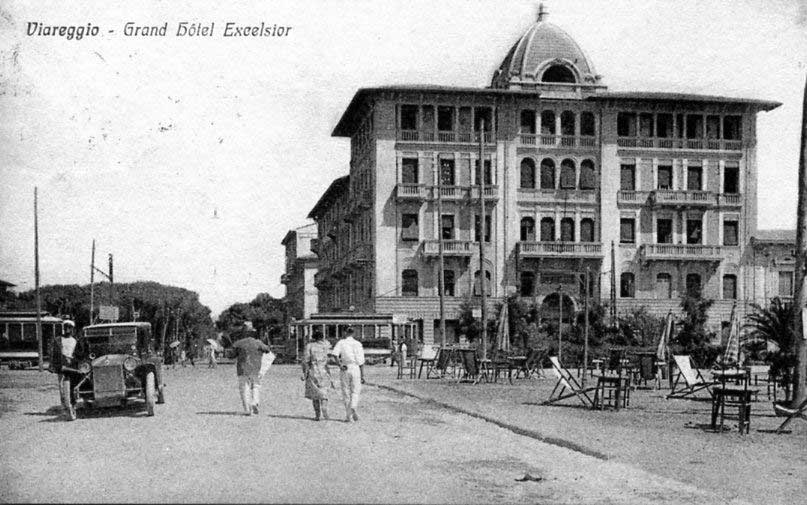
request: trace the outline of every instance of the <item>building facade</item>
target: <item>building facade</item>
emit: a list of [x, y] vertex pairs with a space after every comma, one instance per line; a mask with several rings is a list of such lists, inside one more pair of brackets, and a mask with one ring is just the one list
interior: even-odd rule
[[308, 318], [311, 314], [317, 312], [318, 298], [318, 292], [313, 280], [317, 271], [318, 259], [311, 249], [312, 242], [316, 240], [317, 234], [317, 226], [313, 223], [288, 231], [281, 243], [285, 248], [285, 272], [281, 277], [281, 283], [285, 285], [286, 291], [284, 299], [289, 317], [296, 319]]
[[[439, 252], [442, 241], [448, 343], [455, 338], [453, 327], [463, 301], [478, 305], [483, 282], [491, 304], [514, 292], [535, 302], [550, 314], [560, 303], [576, 310], [585, 288], [606, 303], [615, 294], [619, 312], [645, 305], [658, 314], [679, 310], [680, 295], [690, 291], [716, 300], [709, 320], [718, 328], [736, 302], [753, 300], [755, 272], [750, 246], [757, 219], [756, 114], [776, 108], [779, 103], [758, 100], [655, 92], [609, 92], [588, 58], [571, 37], [540, 14], [537, 22], [513, 45], [486, 89], [431, 86], [393, 86], [359, 89], [332, 134], [351, 139], [350, 174], [334, 181], [311, 212], [320, 236], [314, 246], [321, 263], [315, 282], [320, 291], [319, 311], [350, 310], [399, 314], [421, 322], [425, 342], [434, 340], [439, 318]], [[582, 274], [589, 271], [589, 285]]]

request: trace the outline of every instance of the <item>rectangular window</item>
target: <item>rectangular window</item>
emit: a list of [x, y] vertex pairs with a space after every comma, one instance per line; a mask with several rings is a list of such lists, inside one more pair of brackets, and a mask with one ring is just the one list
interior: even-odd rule
[[[491, 216], [486, 214], [485, 223], [485, 233], [484, 242], [491, 242]], [[478, 242], [480, 239], [479, 235], [480, 223], [480, 216], [475, 214], [474, 219], [474, 240]]]
[[533, 110], [521, 110], [520, 121], [521, 133], [528, 134], [536, 134], [536, 112]]
[[737, 285], [736, 276], [732, 275], [724, 275], [723, 280], [723, 299], [737, 299]]
[[595, 118], [594, 114], [590, 112], [583, 112], [580, 117], [580, 132], [581, 136], [595, 136], [596, 131]]
[[739, 242], [738, 237], [738, 221], [724, 221], [723, 226], [723, 245], [730, 246], [737, 246]]
[[720, 116], [714, 115], [708, 115], [706, 118], [706, 135], [708, 139], [720, 139], [720, 128], [721, 120]]
[[724, 166], [723, 193], [728, 194], [739, 194], [739, 167]]
[[788, 297], [792, 297], [794, 292], [793, 287], [793, 271], [780, 271], [778, 274], [779, 279], [778, 294], [779, 296]]
[[460, 107], [459, 111], [458, 120], [459, 131], [462, 133], [471, 133], [472, 118], [471, 107]]
[[691, 139], [698, 139], [703, 138], [703, 116], [699, 115], [686, 115], [686, 138]]
[[723, 117], [723, 138], [726, 140], [742, 140], [741, 125], [741, 116], [733, 115], [729, 115]]
[[657, 219], [657, 243], [662, 244], [669, 244], [673, 243], [673, 232], [672, 219]]
[[441, 232], [443, 240], [452, 240], [455, 238], [454, 215], [442, 215], [441, 220]]
[[430, 105], [422, 105], [422, 129], [427, 132], [433, 132], [435, 124], [435, 113], [434, 106]]
[[545, 110], [541, 112], [541, 133], [544, 135], [554, 135], [556, 132], [556, 124], [555, 115], [554, 111], [549, 110]]
[[635, 170], [635, 165], [631, 164], [622, 164], [620, 170], [620, 189], [623, 191], [636, 191]]
[[406, 214], [402, 214], [401, 227], [401, 239], [406, 241], [419, 240], [419, 235], [418, 214], [414, 213], [408, 213]]
[[418, 274], [417, 270], [407, 269], [409, 270], [403, 270], [402, 275], [402, 296], [418, 296]]
[[407, 184], [417, 184], [419, 180], [418, 167], [418, 158], [402, 158], [402, 183]]
[[635, 244], [635, 219], [631, 218], [620, 218], [620, 243], [629, 244]]
[[656, 136], [660, 138], [671, 138], [673, 135], [673, 118], [672, 114], [665, 113], [661, 113], [656, 116]]
[[652, 137], [654, 128], [653, 127], [653, 114], [649, 113], [641, 113], [639, 116], [639, 136], [645, 138]]
[[688, 219], [686, 224], [687, 228], [686, 241], [687, 244], [702, 244], [702, 219]]
[[658, 166], [658, 182], [657, 189], [664, 190], [669, 190], [673, 189], [673, 170], [671, 166]]
[[621, 112], [617, 114], [617, 134], [621, 137], [636, 137], [636, 114], [634, 113]]
[[485, 124], [484, 131], [488, 132], [492, 131], [492, 109], [489, 107], [475, 107], [474, 110], [474, 131], [480, 131], [481, 122], [484, 121]]
[[450, 132], [454, 130], [454, 107], [446, 106], [438, 106], [438, 122], [437, 126], [439, 131], [443, 131]]
[[675, 118], [676, 118], [676, 138], [684, 138], [684, 118], [685, 118], [684, 114], [677, 114]]
[[452, 159], [440, 159], [440, 181], [442, 186], [454, 186], [456, 181], [455, 178], [455, 161]]
[[[492, 173], [491, 160], [489, 159], [484, 160], [485, 180], [485, 185], [490, 186], [493, 184], [492, 179]], [[480, 173], [479, 166], [479, 159], [475, 160], [474, 181], [474, 185], [480, 185], [479, 174]]]
[[400, 106], [400, 130], [417, 130], [418, 110], [418, 105], [411, 105], [405, 104]]
[[452, 270], [444, 270], [444, 279], [443, 283], [444, 287], [444, 292], [445, 296], [455, 296], [455, 272]]
[[694, 191], [698, 191], [702, 190], [702, 167], [698, 166], [687, 166], [687, 190]]

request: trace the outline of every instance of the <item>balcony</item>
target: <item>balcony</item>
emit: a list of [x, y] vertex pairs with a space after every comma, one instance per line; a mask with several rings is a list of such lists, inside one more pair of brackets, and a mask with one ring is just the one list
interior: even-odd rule
[[714, 193], [706, 191], [680, 190], [670, 190], [661, 189], [650, 192], [650, 204], [656, 206], [689, 207], [709, 207], [713, 206], [717, 203], [717, 199]]
[[722, 260], [723, 256], [721, 246], [694, 244], [645, 244], [641, 246], [640, 254], [644, 261], [667, 260], [677, 260], [718, 262]]
[[647, 203], [651, 192], [645, 191], [632, 191], [620, 190], [617, 194], [617, 203], [621, 205], [631, 205], [629, 204], [638, 205], [643, 205]]
[[[478, 243], [473, 241], [453, 240], [443, 240], [443, 253], [444, 257], [470, 257], [478, 247]], [[423, 240], [423, 247], [422, 251], [424, 256], [438, 257], [439, 253], [439, 240]]]
[[399, 183], [396, 187], [396, 199], [399, 201], [421, 201], [427, 199], [427, 190], [426, 186], [421, 184]]
[[522, 241], [518, 243], [518, 253], [521, 258], [589, 258], [599, 259], [603, 257], [601, 243], [567, 242], [532, 242]]
[[[479, 132], [428, 131], [416, 130], [397, 130], [396, 138], [400, 142], [431, 143], [477, 144], [479, 143], [480, 137]], [[485, 143], [493, 143], [496, 141], [494, 132], [487, 131], [483, 134]]]
[[[499, 197], [499, 190], [498, 186], [492, 185], [486, 185], [484, 191], [485, 201], [498, 201]], [[472, 186], [468, 194], [469, 203], [479, 202], [480, 186]]]
[[557, 135], [551, 134], [535, 134], [521, 133], [519, 136], [519, 144], [525, 146], [539, 146], [543, 148], [580, 148], [591, 149], [597, 147], [597, 137], [593, 136]]
[[290, 282], [290, 278], [289, 274], [283, 274], [280, 276], [280, 280], [281, 284], [287, 284]]
[[705, 139], [690, 139], [668, 138], [634, 137], [617, 137], [617, 145], [622, 148], [663, 149], [679, 149], [698, 150], [721, 151], [740, 151], [743, 147], [743, 140]]
[[443, 186], [439, 187], [433, 186], [431, 189], [432, 199], [436, 200], [438, 196], [438, 190], [443, 201], [455, 201], [459, 202], [468, 198], [469, 192], [469, 188], [466, 186]]
[[541, 202], [561, 204], [595, 204], [597, 201], [595, 190], [576, 190], [518, 189], [518, 200], [523, 201], [540, 203]]
[[372, 261], [372, 248], [370, 244], [361, 244], [354, 247], [348, 254], [347, 262], [349, 267], [359, 267]]
[[728, 194], [722, 193], [717, 195], [717, 201], [719, 206], [724, 207], [737, 206], [741, 206], [743, 202], [743, 198], [741, 194]]

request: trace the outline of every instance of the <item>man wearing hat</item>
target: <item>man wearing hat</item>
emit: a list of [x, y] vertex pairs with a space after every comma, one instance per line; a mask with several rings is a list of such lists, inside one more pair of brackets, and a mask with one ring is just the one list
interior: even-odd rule
[[359, 421], [357, 410], [363, 377], [364, 353], [362, 344], [353, 338], [354, 328], [348, 328], [342, 339], [338, 341], [331, 352], [336, 357], [340, 367], [341, 391], [346, 410], [346, 422]]
[[260, 372], [263, 354], [269, 352], [271, 348], [254, 338], [255, 333], [250, 322], [244, 322], [243, 337], [232, 345], [236, 351], [236, 364], [239, 388], [245, 415], [259, 414], [259, 408], [261, 381]]

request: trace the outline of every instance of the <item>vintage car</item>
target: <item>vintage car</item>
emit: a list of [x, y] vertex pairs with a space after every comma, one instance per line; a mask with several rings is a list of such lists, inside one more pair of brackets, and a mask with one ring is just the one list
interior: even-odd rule
[[134, 400], [144, 399], [148, 416], [154, 415], [154, 405], [165, 401], [162, 377], [162, 358], [155, 352], [152, 340], [151, 324], [147, 322], [129, 322], [92, 325], [85, 327], [77, 343], [73, 359], [68, 363], [61, 363], [59, 376], [62, 405], [69, 420], [76, 420], [76, 405], [80, 400], [89, 406], [98, 407], [117, 405], [125, 405]]

